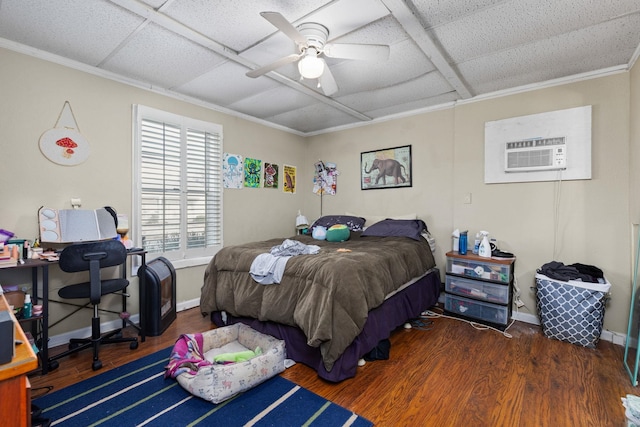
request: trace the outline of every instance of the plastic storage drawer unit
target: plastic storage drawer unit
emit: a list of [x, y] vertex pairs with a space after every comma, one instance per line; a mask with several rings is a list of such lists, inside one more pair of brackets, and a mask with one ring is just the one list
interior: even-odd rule
[[456, 296], [445, 293], [445, 310], [449, 312], [462, 315], [466, 317], [474, 318], [486, 322], [502, 325], [506, 325], [509, 317], [508, 306], [502, 306]]
[[463, 259], [451, 257], [447, 257], [446, 273], [488, 280], [496, 281], [504, 283], [509, 283], [511, 279], [511, 269], [510, 265], [504, 264], [499, 264], [489, 261], [486, 262], [477, 260]]
[[509, 287], [504, 285], [484, 282], [451, 276], [446, 276], [445, 288], [446, 292], [462, 296], [467, 296], [476, 299], [494, 303], [505, 304], [509, 304]]

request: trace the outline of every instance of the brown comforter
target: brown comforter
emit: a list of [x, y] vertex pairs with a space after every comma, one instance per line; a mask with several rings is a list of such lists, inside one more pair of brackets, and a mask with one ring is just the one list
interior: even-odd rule
[[214, 311], [225, 311], [236, 316], [244, 316], [296, 326], [306, 334], [308, 346], [320, 347], [326, 369], [330, 371], [335, 361], [361, 331], [366, 320], [368, 311], [382, 304], [386, 296], [412, 279], [422, 275], [436, 265], [427, 241], [416, 241], [406, 237], [361, 237], [359, 232], [352, 232], [349, 241], [337, 243], [315, 240], [308, 236], [297, 236], [293, 238], [307, 244], [313, 244], [321, 247], [320, 253], [313, 255], [297, 255], [288, 260], [281, 283], [265, 285], [255, 282], [248, 272], [255, 257], [282, 243], [285, 239], [276, 239], [227, 247], [219, 251], [206, 269], [201, 295], [201, 312], [206, 315]]

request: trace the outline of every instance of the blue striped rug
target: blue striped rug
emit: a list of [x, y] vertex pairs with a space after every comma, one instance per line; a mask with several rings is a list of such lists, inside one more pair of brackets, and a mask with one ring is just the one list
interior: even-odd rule
[[292, 426], [372, 426], [371, 422], [279, 376], [275, 377], [244, 393], [217, 405], [193, 396], [186, 391], [173, 379], [163, 379], [164, 368], [172, 348], [167, 348], [133, 362], [34, 400], [35, 404], [43, 409], [43, 417], [52, 419], [52, 425], [67, 426], [170, 426]]

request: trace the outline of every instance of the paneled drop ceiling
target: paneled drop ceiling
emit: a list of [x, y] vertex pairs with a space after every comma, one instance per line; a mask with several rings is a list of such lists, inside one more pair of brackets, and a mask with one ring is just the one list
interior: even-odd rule
[[[554, 81], [628, 70], [640, 52], [640, 0], [335, 0], [27, 0], [0, 0], [0, 47], [26, 53], [140, 86], [188, 98], [215, 109], [235, 113], [304, 135], [308, 135], [415, 112], [502, 91]], [[295, 43], [259, 14], [265, 11], [278, 12], [295, 27], [306, 22], [320, 23], [329, 30], [328, 43], [378, 44], [390, 46], [386, 62], [325, 58], [339, 90], [327, 97], [315, 80], [301, 80], [295, 62], [256, 78], [246, 77], [247, 72], [297, 52]]]

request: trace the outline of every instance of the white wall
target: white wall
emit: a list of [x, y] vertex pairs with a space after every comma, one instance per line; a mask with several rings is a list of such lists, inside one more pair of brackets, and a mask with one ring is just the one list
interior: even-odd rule
[[[555, 240], [557, 260], [567, 264], [578, 262], [600, 266], [613, 285], [612, 296], [605, 318], [605, 328], [626, 334], [629, 300], [630, 264], [629, 247], [630, 243], [629, 190], [630, 177], [629, 154], [629, 74], [623, 73], [612, 76], [460, 105], [448, 109], [349, 130], [311, 137], [308, 163], [318, 159], [337, 162], [339, 172], [337, 195], [324, 197], [324, 215], [347, 211], [385, 215], [415, 212], [425, 220], [438, 241], [437, 262], [444, 271], [444, 255], [451, 247], [451, 233], [454, 228], [469, 229], [471, 237], [479, 230], [488, 230], [498, 241], [500, 248], [517, 254], [516, 277], [525, 305], [522, 312], [536, 315], [535, 296], [531, 289], [536, 269], [553, 258]], [[584, 181], [484, 184], [484, 122], [585, 105], [593, 105], [592, 132], [593, 179]], [[412, 144], [414, 179], [412, 188], [361, 191], [359, 185], [359, 152]], [[319, 215], [317, 196], [307, 195], [305, 206], [310, 217]], [[465, 198], [470, 192], [472, 204], [465, 204]], [[558, 217], [556, 234], [556, 212]]]
[[[301, 208], [311, 221], [320, 215], [320, 198], [311, 193], [312, 164], [319, 159], [335, 162], [340, 172], [337, 195], [323, 197], [323, 214], [351, 211], [383, 215], [414, 213], [425, 220], [438, 241], [437, 262], [442, 268], [453, 228], [486, 229], [499, 240], [500, 248], [517, 253], [516, 275], [528, 313], [535, 314], [535, 300], [531, 289], [535, 269], [552, 258], [555, 240], [559, 260], [567, 263], [580, 262], [600, 266], [613, 284], [612, 297], [605, 318], [605, 328], [626, 334], [631, 275], [631, 224], [638, 221], [637, 178], [639, 126], [631, 117], [637, 116], [640, 81], [638, 67], [627, 73], [459, 105], [455, 107], [361, 127], [304, 138], [184, 102], [6, 50], [0, 49], [0, 92], [4, 97], [0, 110], [0, 143], [4, 182], [1, 192], [0, 226], [30, 240], [37, 236], [36, 210], [43, 205], [68, 209], [70, 197], [81, 197], [86, 209], [110, 204], [123, 213], [131, 213], [131, 105], [140, 104], [224, 125], [224, 151], [298, 167], [298, 192], [295, 196], [267, 189], [225, 190], [224, 233], [225, 245], [291, 234], [296, 211]], [[593, 105], [592, 155], [593, 179], [585, 181], [485, 185], [483, 181], [484, 122], [585, 105]], [[411, 188], [360, 191], [360, 152], [412, 144], [414, 182]], [[70, 102], [82, 134], [90, 141], [92, 153], [87, 163], [67, 168], [50, 162], [37, 149], [41, 133], [54, 126], [65, 100]], [[178, 301], [188, 301], [198, 297], [204, 265], [178, 271]], [[52, 295], [70, 279], [54, 272]], [[78, 327], [65, 322], [51, 333], [55, 334]], [[134, 278], [132, 306], [137, 307], [137, 284]], [[472, 194], [472, 204], [464, 204], [466, 194]], [[556, 211], [560, 215], [554, 235]], [[559, 190], [559, 204], [554, 204]]]
[[[305, 163], [306, 145], [302, 137], [137, 88], [0, 48], [0, 92], [2, 96], [0, 107], [0, 162], [3, 178], [0, 193], [0, 227], [16, 233], [18, 237], [32, 240], [38, 236], [37, 211], [41, 206], [71, 209], [70, 198], [81, 197], [83, 208], [91, 209], [111, 205], [119, 212], [132, 215], [132, 105], [139, 104], [223, 125], [225, 151], [281, 164], [297, 165], [299, 173], [310, 173], [311, 166]], [[303, 196], [286, 194], [280, 189], [245, 189], [224, 191], [224, 244], [232, 244], [280, 235], [290, 235], [294, 233], [295, 216], [302, 203]], [[40, 153], [38, 142], [41, 135], [55, 125], [65, 101], [69, 101], [80, 131], [90, 144], [91, 154], [87, 161], [77, 166], [61, 166], [51, 162]], [[205, 266], [179, 269], [177, 281], [177, 301], [182, 302], [199, 298]], [[90, 310], [85, 310], [84, 320], [75, 315], [50, 331], [54, 335], [89, 324]], [[51, 297], [56, 298], [60, 287], [78, 280], [52, 268]], [[30, 275], [0, 275], [0, 284], [30, 284]], [[137, 279], [132, 279], [130, 307], [132, 313], [138, 313]], [[70, 310], [55, 303], [51, 308], [51, 322], [55, 321]]]

